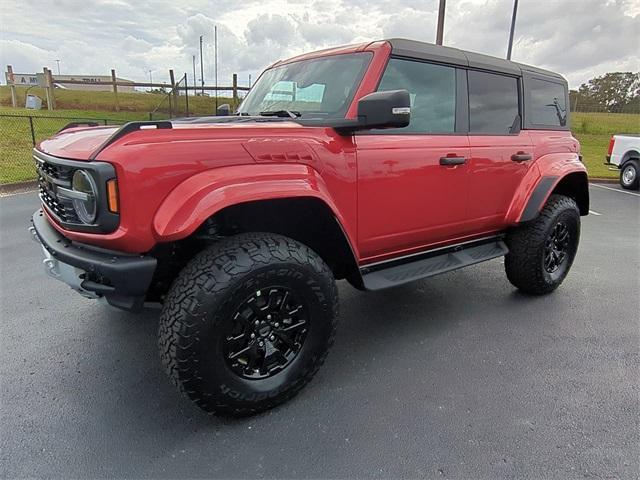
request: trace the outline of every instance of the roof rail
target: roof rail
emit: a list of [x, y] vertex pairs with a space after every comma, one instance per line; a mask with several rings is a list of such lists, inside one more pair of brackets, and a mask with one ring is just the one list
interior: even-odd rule
[[59, 133], [65, 130], [72, 128], [80, 127], [84, 126], [93, 127], [99, 126], [99, 123], [91, 121], [86, 121], [88, 122], [72, 122], [67, 124], [61, 129], [57, 132]]
[[128, 122], [115, 132], [92, 153], [90, 160], [95, 160], [95, 159], [99, 153], [119, 139], [135, 131], [143, 129], [171, 129], [172, 125], [171, 121], [165, 121], [140, 121]]

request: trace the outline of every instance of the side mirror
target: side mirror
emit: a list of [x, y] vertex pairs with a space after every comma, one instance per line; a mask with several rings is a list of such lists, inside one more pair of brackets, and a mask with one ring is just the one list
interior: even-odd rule
[[357, 108], [357, 119], [353, 120], [349, 119], [341, 119], [330, 125], [343, 135], [349, 135], [356, 131], [372, 129], [395, 128], [400, 128], [408, 126], [410, 122], [410, 93], [406, 90], [396, 90], [394, 91], [384, 91], [371, 93], [363, 97], [358, 101]]
[[408, 126], [410, 122], [410, 93], [406, 90], [397, 90], [393, 91], [384, 91], [371, 93], [363, 97], [359, 100], [357, 109], [358, 119], [361, 129], [386, 128], [400, 128]]
[[222, 104], [217, 108], [216, 113], [217, 116], [229, 116], [231, 113], [231, 108], [229, 104]]

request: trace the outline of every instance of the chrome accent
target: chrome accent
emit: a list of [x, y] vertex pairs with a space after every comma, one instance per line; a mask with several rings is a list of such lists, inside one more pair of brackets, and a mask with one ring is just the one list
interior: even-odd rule
[[91, 200], [93, 196], [86, 193], [71, 189], [60, 187], [56, 187], [56, 194], [63, 196], [66, 198], [75, 199], [83, 201]]
[[86, 298], [95, 299], [100, 298], [100, 295], [90, 291], [85, 290], [81, 285], [83, 279], [81, 276], [85, 274], [85, 271], [59, 261], [42, 245], [43, 255], [44, 253], [43, 265], [46, 273], [51, 277], [66, 284]]

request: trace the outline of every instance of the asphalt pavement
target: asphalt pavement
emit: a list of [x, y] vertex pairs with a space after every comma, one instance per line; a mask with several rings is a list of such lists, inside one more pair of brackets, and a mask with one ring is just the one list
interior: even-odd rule
[[375, 293], [363, 293], [341, 282], [341, 322], [335, 346], [316, 378], [295, 399], [263, 415], [239, 420], [208, 417], [175, 391], [162, 371], [156, 349], [157, 310], [135, 316], [80, 297], [64, 285], [44, 275], [39, 247], [27, 234], [30, 215], [39, 205], [34, 193], [0, 198], [0, 379], [0, 474], [3, 478], [36, 477], [89, 478], [258, 478], [636, 478], [640, 477], [640, 196], [620, 192], [616, 186], [590, 187], [593, 214], [583, 219], [582, 239], [576, 261], [565, 283], [552, 295], [538, 298], [521, 295], [508, 282], [500, 259], [402, 287]]

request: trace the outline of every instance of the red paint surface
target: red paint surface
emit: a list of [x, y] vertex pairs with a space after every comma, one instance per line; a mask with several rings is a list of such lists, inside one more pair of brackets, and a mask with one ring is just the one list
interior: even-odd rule
[[[524, 131], [514, 136], [361, 134], [341, 137], [332, 128], [304, 127], [292, 122], [276, 123], [205, 124], [175, 124], [173, 129], [141, 130], [125, 136], [100, 153], [96, 160], [109, 162], [115, 167], [119, 184], [121, 219], [119, 228], [111, 234], [88, 234], [63, 230], [50, 218], [55, 227], [70, 239], [126, 252], [146, 252], [158, 243], [186, 238], [207, 218], [229, 205], [261, 199], [312, 196], [324, 201], [340, 221], [361, 264], [501, 231], [517, 222], [534, 188], [543, 176], [551, 175], [561, 177], [572, 172], [587, 172], [578, 158], [579, 145], [568, 131]], [[115, 129], [96, 128], [72, 129], [43, 142], [39, 148], [52, 155], [72, 159], [86, 159]], [[375, 90], [390, 53], [389, 43], [377, 42], [306, 55], [299, 58], [370, 50], [374, 55], [346, 116], [354, 119], [359, 98]], [[438, 159], [446, 155], [466, 157], [466, 165], [441, 166]], [[532, 153], [533, 160], [520, 163], [511, 161], [511, 155], [520, 152]]]

